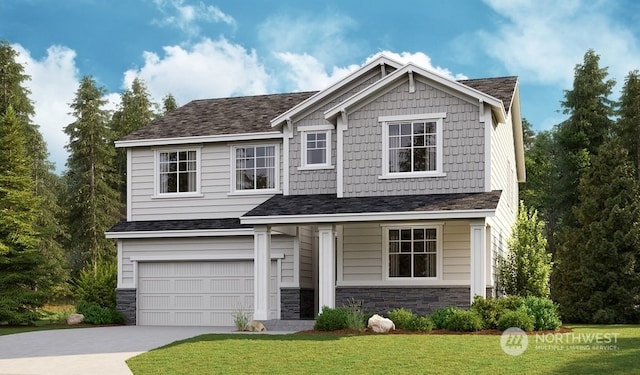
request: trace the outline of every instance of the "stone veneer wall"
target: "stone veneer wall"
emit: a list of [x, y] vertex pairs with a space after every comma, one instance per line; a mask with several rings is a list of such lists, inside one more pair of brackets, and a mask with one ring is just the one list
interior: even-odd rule
[[362, 301], [363, 305], [363, 310], [367, 313], [375, 313], [387, 315], [390, 310], [402, 307], [408, 309], [417, 314], [423, 315], [431, 313], [435, 309], [448, 306], [455, 306], [463, 308], [469, 308], [470, 304], [470, 287], [340, 287], [336, 289], [336, 306], [342, 306], [349, 300], [353, 299]]
[[126, 324], [132, 325], [136, 325], [136, 289], [116, 289], [116, 309], [124, 314], [126, 319]]
[[281, 303], [281, 320], [289, 320], [312, 319], [314, 318], [314, 289], [285, 288], [282, 288], [280, 293]]

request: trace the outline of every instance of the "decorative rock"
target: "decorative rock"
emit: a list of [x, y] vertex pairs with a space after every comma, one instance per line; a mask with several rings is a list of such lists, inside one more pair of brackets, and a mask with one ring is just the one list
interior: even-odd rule
[[67, 319], [67, 324], [70, 325], [76, 325], [82, 323], [84, 320], [84, 315], [82, 314], [72, 313], [74, 314], [70, 314]]
[[378, 314], [374, 314], [368, 321], [368, 328], [372, 330], [373, 332], [378, 333], [387, 333], [392, 330], [395, 330], [395, 326], [394, 322], [387, 318], [382, 317]]
[[254, 320], [247, 324], [247, 325], [244, 330], [245, 331], [258, 332], [262, 332], [266, 331], [266, 329], [264, 325], [259, 321]]

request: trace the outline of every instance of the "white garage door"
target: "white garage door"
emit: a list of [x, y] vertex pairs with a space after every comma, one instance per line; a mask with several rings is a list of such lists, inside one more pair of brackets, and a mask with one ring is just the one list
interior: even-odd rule
[[[232, 314], [239, 309], [253, 314], [253, 260], [245, 261], [178, 262], [138, 263], [138, 314], [137, 321], [139, 325], [196, 326], [234, 326]], [[279, 305], [277, 275], [277, 261], [272, 261], [271, 274], [271, 282], [270, 315], [271, 319], [277, 319]]]

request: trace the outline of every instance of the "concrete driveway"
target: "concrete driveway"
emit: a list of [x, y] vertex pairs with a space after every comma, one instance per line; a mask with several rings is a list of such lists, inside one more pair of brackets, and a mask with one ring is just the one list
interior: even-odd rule
[[132, 326], [117, 326], [111, 327], [82, 328], [42, 331], [0, 336], [0, 375], [29, 374], [69, 375], [74, 374], [109, 375], [132, 375], [124, 360], [139, 354], [175, 341], [209, 333], [228, 333], [233, 331], [234, 327], [154, 327]]

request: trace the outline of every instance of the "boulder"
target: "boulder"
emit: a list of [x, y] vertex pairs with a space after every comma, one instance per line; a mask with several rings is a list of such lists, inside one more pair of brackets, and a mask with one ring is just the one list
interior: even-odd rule
[[258, 332], [262, 332], [266, 331], [266, 329], [264, 325], [259, 321], [254, 320], [252, 321], [246, 325], [244, 331]]
[[74, 314], [70, 314], [67, 319], [67, 324], [70, 325], [74, 325], [81, 324], [84, 320], [84, 316], [83, 314], [73, 313]]
[[368, 321], [368, 328], [372, 330], [373, 332], [378, 333], [387, 333], [392, 330], [395, 330], [395, 324], [389, 319], [381, 316], [375, 313]]

